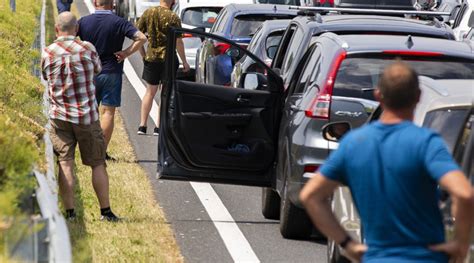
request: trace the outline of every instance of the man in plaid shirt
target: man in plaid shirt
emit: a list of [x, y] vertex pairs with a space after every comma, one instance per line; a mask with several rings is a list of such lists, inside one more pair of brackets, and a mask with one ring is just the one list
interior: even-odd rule
[[59, 15], [55, 28], [57, 39], [43, 51], [41, 64], [43, 77], [48, 83], [50, 130], [53, 147], [59, 163], [59, 188], [66, 212], [66, 218], [75, 219], [74, 204], [74, 161], [75, 147], [78, 143], [83, 164], [92, 167], [92, 182], [98, 198], [101, 210], [101, 220], [115, 221], [119, 220], [110, 209], [109, 198], [109, 183], [105, 163], [105, 141], [99, 121], [98, 107], [95, 96], [94, 76], [101, 71], [101, 64], [95, 48], [91, 43], [79, 40], [75, 37], [78, 29], [77, 20], [71, 12], [64, 12]]

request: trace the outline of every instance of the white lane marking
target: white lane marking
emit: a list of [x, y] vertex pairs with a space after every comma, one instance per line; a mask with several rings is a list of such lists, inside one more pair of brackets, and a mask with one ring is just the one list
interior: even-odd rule
[[[260, 261], [246, 238], [217, 194], [209, 183], [204, 183], [190, 182], [191, 185], [207, 212], [223, 241], [234, 262], [260, 262]], [[144, 85], [131, 64], [127, 58], [124, 62], [124, 72], [130, 82], [142, 100], [146, 90]], [[90, 1], [84, 0], [85, 3], [90, 13], [93, 13], [95, 9]], [[157, 102], [153, 101], [151, 112], [158, 112], [158, 107]], [[157, 120], [157, 115], [150, 115], [156, 126]]]
[[260, 262], [250, 245], [230, 214], [215, 191], [209, 183], [205, 183], [191, 182], [191, 185], [208, 213], [223, 240], [234, 262]]

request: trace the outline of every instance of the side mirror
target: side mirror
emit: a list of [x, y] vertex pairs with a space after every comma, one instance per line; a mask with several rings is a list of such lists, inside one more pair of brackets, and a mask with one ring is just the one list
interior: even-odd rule
[[271, 59], [274, 59], [275, 56], [278, 48], [278, 46], [276, 45], [272, 46], [271, 46], [266, 49], [267, 56]]
[[324, 138], [329, 141], [336, 142], [338, 142], [345, 134], [351, 130], [351, 126], [350, 123], [346, 122], [332, 122], [323, 126], [322, 132], [323, 138]]
[[241, 54], [240, 50], [238, 48], [232, 47], [230, 48], [225, 52], [226, 54], [227, 55], [232, 58], [238, 60], [236, 59], [240, 58]]
[[242, 88], [250, 90], [259, 90], [264, 89], [267, 84], [267, 80], [266, 76], [260, 73], [255, 72], [251, 72], [249, 73], [245, 73], [242, 75], [243, 81], [240, 82], [244, 84]]
[[204, 33], [206, 32], [206, 29], [203, 27], [198, 27], [194, 28], [194, 30], [199, 32]]

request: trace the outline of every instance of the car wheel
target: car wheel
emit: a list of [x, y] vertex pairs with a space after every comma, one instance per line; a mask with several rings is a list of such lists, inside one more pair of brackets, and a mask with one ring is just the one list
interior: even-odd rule
[[342, 255], [341, 256], [341, 251], [339, 250], [339, 246], [337, 246], [333, 240], [329, 240], [328, 238], [327, 253], [328, 263], [348, 263], [352, 262]]
[[265, 218], [270, 219], [279, 219], [280, 211], [280, 197], [277, 192], [272, 189], [272, 188], [265, 187], [263, 188], [262, 189], [262, 213]]
[[299, 208], [293, 204], [291, 202], [288, 197], [287, 190], [287, 181], [285, 181], [285, 185], [283, 190], [283, 194], [281, 199], [280, 218], [280, 230], [281, 234], [284, 238], [291, 239], [305, 239], [310, 237], [312, 233], [312, 223], [310, 219], [305, 210]]

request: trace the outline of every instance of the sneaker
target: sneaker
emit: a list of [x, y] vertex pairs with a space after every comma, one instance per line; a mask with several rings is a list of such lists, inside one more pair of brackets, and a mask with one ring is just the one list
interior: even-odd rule
[[103, 215], [101, 215], [100, 220], [102, 221], [115, 222], [119, 222], [121, 219], [111, 212], [108, 213]]
[[137, 133], [139, 135], [145, 135], [147, 131], [147, 127], [145, 126], [139, 126]]
[[154, 130], [153, 135], [155, 136], [159, 136], [160, 131], [158, 127], [155, 127]]
[[116, 158], [112, 157], [106, 152], [105, 160], [108, 161], [116, 162], [118, 160]]
[[76, 214], [74, 210], [70, 211], [66, 211], [65, 218], [66, 220], [72, 222], [70, 221], [75, 221], [76, 219]]

